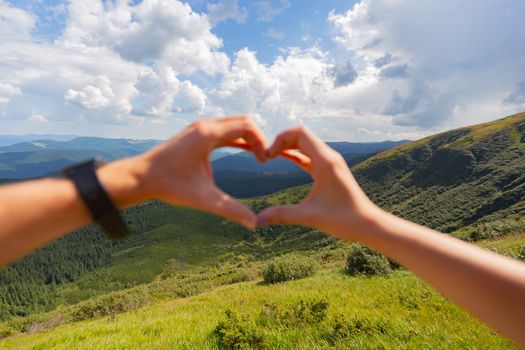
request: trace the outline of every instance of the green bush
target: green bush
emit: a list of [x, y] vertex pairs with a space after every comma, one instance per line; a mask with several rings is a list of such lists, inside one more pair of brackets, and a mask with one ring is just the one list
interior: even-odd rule
[[273, 303], [265, 304], [257, 319], [257, 324], [264, 326], [272, 326], [276, 325], [288, 327], [292, 327], [312, 325], [316, 325], [323, 321], [327, 315], [329, 304], [325, 299], [315, 299], [301, 298], [290, 304], [277, 304]]
[[248, 320], [241, 318], [234, 312], [230, 310], [226, 310], [226, 319], [219, 322], [215, 328], [214, 333], [217, 338], [219, 347], [225, 349], [260, 349], [264, 348], [264, 336], [258, 333], [254, 323]]
[[518, 250], [517, 254], [517, 258], [521, 260], [525, 260], [525, 245], [521, 246]]
[[5, 325], [1, 325], [0, 328], [0, 339], [2, 339], [10, 336], [16, 332], [14, 329], [9, 326]]
[[313, 275], [317, 268], [316, 262], [310, 258], [296, 254], [290, 254], [275, 258], [269, 262], [263, 272], [263, 282], [269, 284], [304, 278]]
[[358, 336], [363, 335], [386, 334], [388, 331], [387, 324], [382, 320], [375, 320], [365, 317], [358, 317], [348, 318], [342, 315], [337, 315], [332, 322], [332, 331], [330, 335], [333, 341], [340, 339], [352, 339]]
[[378, 253], [372, 249], [361, 245], [355, 245], [347, 257], [346, 272], [351, 275], [369, 275], [386, 274], [392, 272], [392, 268], [390, 263], [386, 257]]
[[115, 292], [93, 299], [81, 303], [74, 307], [71, 313], [74, 320], [82, 320], [102, 316], [110, 315], [137, 309], [145, 305], [149, 302], [147, 293], [142, 289], [135, 289], [130, 291]]

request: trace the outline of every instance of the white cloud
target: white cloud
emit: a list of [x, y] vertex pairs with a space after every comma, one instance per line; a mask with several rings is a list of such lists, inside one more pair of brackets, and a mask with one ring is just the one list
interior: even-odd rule
[[[284, 48], [276, 59], [268, 64], [261, 63], [251, 48], [240, 49], [231, 59], [223, 52], [223, 41], [211, 26], [230, 19], [237, 22], [247, 21], [247, 11], [235, 0], [216, 0], [208, 6], [203, 2], [195, 6], [206, 9], [208, 13], [197, 13], [186, 3], [178, 0], [108, 1], [70, 0], [65, 8], [56, 7], [57, 15], [64, 20], [64, 30], [54, 34], [55, 41], [37, 39], [35, 32], [41, 30], [42, 18], [0, 0], [0, 114], [2, 125], [14, 125], [22, 121], [33, 127], [51, 127], [63, 121], [76, 121], [79, 125], [100, 124], [106, 129], [124, 126], [138, 134], [135, 129], [155, 131], [159, 124], [178, 127], [199, 116], [212, 116], [227, 113], [250, 113], [270, 136], [291, 125], [306, 123], [326, 139], [378, 140], [388, 138], [413, 138], [448, 128], [491, 119], [525, 109], [525, 32], [520, 28], [525, 12], [525, 2], [514, 0], [498, 2], [466, 0], [461, 2], [401, 0], [363, 0], [347, 11], [327, 15], [337, 47], [330, 52], [317, 48]], [[260, 1], [249, 3], [258, 20], [268, 22], [291, 7], [291, 1]], [[285, 35], [268, 25], [264, 35], [280, 41]], [[50, 121], [44, 124], [27, 123], [29, 115], [34, 121]]]
[[33, 112], [27, 119], [27, 121], [35, 123], [44, 123], [48, 122], [47, 117], [46, 119], [43, 115]]
[[176, 73], [190, 74], [198, 70], [211, 74], [224, 71], [227, 67], [229, 62], [227, 55], [218, 51], [222, 46], [222, 40], [213, 34], [207, 16], [193, 12], [190, 6], [179, 1], [165, 0], [145, 0], [136, 5], [130, 5], [127, 1], [112, 2], [72, 0], [69, 6], [69, 18], [60, 42], [66, 47], [75, 48], [87, 51], [93, 48], [105, 47], [115, 51], [125, 59], [140, 63], [153, 60], [160, 60], [172, 66]]
[[[11, 120], [25, 120], [36, 108], [53, 121], [77, 120], [83, 123], [133, 124], [145, 122], [145, 118], [164, 121], [175, 113], [192, 113], [194, 119], [201, 113], [221, 111], [210, 104], [205, 92], [189, 81], [179, 81], [180, 74], [190, 75], [195, 72], [214, 74], [228, 69], [229, 59], [220, 49], [222, 41], [211, 32], [211, 26], [207, 16], [193, 12], [189, 6], [178, 1], [158, 0], [146, 0], [136, 5], [125, 1], [109, 2], [72, 0], [69, 4], [64, 31], [55, 42], [41, 42], [29, 36], [23, 40], [4, 31], [9, 37], [0, 36], [0, 111], [0, 115]], [[34, 19], [35, 15], [20, 9], [14, 9], [0, 2], [1, 10], [7, 9], [20, 18]], [[7, 27], [29, 34], [34, 23], [27, 25], [25, 32], [11, 20]], [[2, 14], [0, 18], [0, 29], [5, 21]]]
[[36, 16], [23, 10], [13, 7], [4, 1], [0, 0], [0, 40], [23, 40], [29, 38], [36, 23]]
[[282, 0], [276, 1], [264, 0], [260, 0], [253, 3], [258, 13], [258, 21], [267, 22], [271, 22], [277, 16], [286, 10], [291, 6], [290, 0]]
[[91, 109], [100, 108], [108, 106], [115, 95], [111, 87], [111, 83], [107, 76], [103, 75], [96, 77], [94, 84], [86, 86], [79, 91], [69, 88], [65, 96], [65, 100], [79, 103], [86, 108]]
[[[476, 110], [475, 105], [483, 105], [487, 107], [477, 118], [495, 117], [491, 113], [512, 113], [520, 108], [502, 102], [525, 76], [525, 46], [518, 44], [525, 42], [525, 32], [521, 29], [525, 7], [525, 3], [518, 1], [499, 2], [489, 1], [481, 2], [472, 0], [460, 2], [437, 1], [433, 2], [423, 2], [412, 0], [389, 1], [385, 0], [362, 0], [346, 13], [330, 14], [329, 19], [339, 31], [336, 40], [348, 53], [361, 78], [369, 80], [370, 84], [362, 90], [374, 95], [377, 105], [383, 108], [375, 111], [392, 117], [395, 124], [417, 126], [430, 129], [457, 124], [466, 117], [465, 113]], [[346, 99], [353, 100], [350, 94]]]
[[285, 36], [284, 33], [275, 29], [270, 27], [267, 30], [264, 34], [266, 36], [276, 40], [280, 40], [284, 39]]
[[303, 118], [308, 118], [323, 109], [323, 101], [318, 98], [333, 87], [333, 78], [327, 73], [331, 66], [326, 61], [325, 53], [314, 48], [309, 50], [290, 49], [285, 55], [279, 57], [270, 65], [261, 64], [257, 59], [255, 53], [246, 48], [238, 52], [229, 72], [224, 74], [216, 93], [217, 98], [221, 101], [222, 105], [239, 112], [252, 114], [259, 118], [261, 124], [268, 125], [268, 131], [274, 133], [285, 127], [298, 123]]
[[239, 6], [237, 0], [221, 0], [216, 3], [210, 4], [207, 5], [208, 15], [212, 24], [215, 25], [220, 22], [230, 19], [232, 19], [239, 23], [245, 23], [248, 15], [246, 8], [242, 7], [241, 9]]
[[10, 97], [18, 95], [21, 95], [21, 91], [19, 88], [7, 83], [4, 83], [0, 82], [0, 105], [4, 104], [8, 102]]

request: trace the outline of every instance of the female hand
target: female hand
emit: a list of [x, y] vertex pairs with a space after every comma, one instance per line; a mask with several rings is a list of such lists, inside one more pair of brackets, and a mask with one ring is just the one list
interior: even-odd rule
[[[340, 238], [359, 240], [361, 234], [366, 226], [366, 219], [369, 215], [381, 211], [367, 197], [356, 182], [342, 156], [326, 144], [305, 127], [299, 127], [285, 131], [279, 135], [267, 152], [268, 159], [272, 159], [280, 155], [284, 156], [296, 162], [311, 175], [314, 181], [310, 194], [301, 203], [294, 205], [281, 205], [268, 208], [258, 214], [258, 226], [264, 226], [270, 224], [298, 224], [317, 228]], [[296, 148], [302, 152], [297, 153]]]
[[[114, 189], [117, 193], [111, 194], [122, 207], [149, 199], [158, 199], [177, 205], [185, 206], [210, 212], [240, 223], [249, 228], [254, 228], [256, 224], [256, 215], [244, 204], [220, 190], [214, 183], [209, 156], [214, 149], [226, 146], [242, 148], [253, 152], [258, 160], [262, 162], [266, 160], [266, 142], [264, 136], [258, 128], [248, 117], [230, 117], [212, 120], [203, 120], [195, 122], [183, 131], [169, 140], [146, 153], [139, 156], [110, 164], [100, 170], [99, 176], [106, 187]], [[119, 184], [115, 182], [135, 182], [136, 189], [133, 194], [128, 193], [125, 197], [119, 195], [118, 190]], [[128, 181], [122, 176], [124, 167], [130, 169], [133, 175]], [[121, 175], [115, 178], [110, 175], [115, 167], [120, 167], [119, 171], [113, 172]], [[127, 188], [134, 187], [130, 186], [121, 185]]]

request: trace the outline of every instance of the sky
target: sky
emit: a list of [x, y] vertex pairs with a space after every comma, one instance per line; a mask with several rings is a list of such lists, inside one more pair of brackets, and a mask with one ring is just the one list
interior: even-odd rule
[[525, 110], [525, 0], [469, 0], [455, 1], [385, 0], [325, 1], [263, 0], [191, 0], [186, 2], [175, 0], [34, 0], [16, 1], [0, 0], [0, 134], [50, 133], [133, 138], [168, 138], [195, 120], [233, 114], [249, 114], [269, 138], [290, 127], [303, 124], [328, 141], [367, 141], [415, 139], [444, 130], [492, 120]]

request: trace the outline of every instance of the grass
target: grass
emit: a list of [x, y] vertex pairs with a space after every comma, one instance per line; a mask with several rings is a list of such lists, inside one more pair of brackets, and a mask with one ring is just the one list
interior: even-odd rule
[[[312, 325], [260, 324], [255, 326], [255, 330], [265, 341], [266, 347], [289, 349], [353, 348], [358, 349], [383, 348], [427, 349], [440, 348], [514, 349], [510, 342], [502, 338], [447, 301], [409, 273], [401, 271], [386, 277], [348, 277], [336, 269], [322, 271], [313, 277], [274, 285], [260, 285], [253, 281], [231, 285], [197, 296], [164, 302], [134, 311], [103, 318], [62, 325], [43, 333], [18, 336], [0, 342], [0, 349], [178, 349], [219, 349], [214, 329], [224, 317], [226, 310], [232, 310], [250, 322], [257, 322], [265, 305], [270, 304], [285, 306], [292, 304], [298, 300], [319, 299], [328, 302], [328, 313], [323, 321]], [[351, 338], [334, 333], [334, 326], [341, 318], [348, 320], [362, 320], [374, 324], [381, 323], [382, 331], [367, 331], [355, 332]]]
[[499, 253], [511, 256], [515, 256], [519, 253], [519, 249], [525, 246], [525, 232], [520, 234], [515, 234], [507, 236], [479, 242], [479, 245], [484, 248], [495, 251]]

